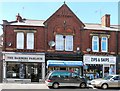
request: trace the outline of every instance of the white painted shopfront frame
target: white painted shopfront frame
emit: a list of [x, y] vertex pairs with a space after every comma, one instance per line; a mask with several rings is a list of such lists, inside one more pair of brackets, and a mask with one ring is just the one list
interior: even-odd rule
[[114, 56], [98, 56], [88, 55], [84, 55], [83, 58], [84, 65], [91, 64], [102, 64], [103, 66], [103, 70], [102, 68], [103, 74], [103, 78], [104, 76], [104, 68], [106, 67], [110, 67], [110, 65], [114, 65], [114, 70], [116, 75], [116, 57]]
[[[38, 63], [42, 63], [42, 79], [40, 80], [45, 79], [45, 54], [43, 53], [20, 53], [16, 52], [18, 53], [14, 52], [3, 52], [3, 82], [7, 82], [6, 73], [6, 62], [29, 62], [27, 63], [33, 62]], [[13, 78], [10, 80], [16, 81], [14, 80], [18, 81], [16, 80], [29, 81], [27, 80], [31, 81], [31, 79], [13, 79]]]

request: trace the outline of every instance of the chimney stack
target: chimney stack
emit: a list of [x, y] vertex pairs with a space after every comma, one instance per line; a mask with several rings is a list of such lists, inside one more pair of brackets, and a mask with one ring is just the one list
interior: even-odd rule
[[110, 14], [105, 14], [101, 19], [101, 25], [104, 27], [110, 27]]
[[16, 21], [21, 22], [22, 22], [22, 18], [18, 12], [18, 15], [16, 15]]

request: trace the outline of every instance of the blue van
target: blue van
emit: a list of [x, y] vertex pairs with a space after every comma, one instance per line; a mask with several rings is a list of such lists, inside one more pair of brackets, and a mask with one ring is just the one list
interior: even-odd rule
[[81, 88], [85, 88], [87, 84], [87, 83], [86, 79], [80, 76], [76, 73], [74, 72], [68, 71], [64, 70], [66, 71], [62, 70], [54, 70], [56, 71], [51, 71], [46, 77], [45, 81], [46, 85], [50, 88], [56, 88], [54, 89], [64, 86], [76, 86]]

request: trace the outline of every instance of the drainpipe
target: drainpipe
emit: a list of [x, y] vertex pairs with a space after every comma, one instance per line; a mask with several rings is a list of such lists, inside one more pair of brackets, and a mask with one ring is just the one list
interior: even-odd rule
[[118, 41], [119, 43], [118, 35], [118, 31], [116, 31], [116, 56], [118, 56]]
[[44, 28], [45, 29], [44, 34], [45, 32], [44, 38], [45, 38], [44, 42], [45, 42], [44, 48], [45, 52], [45, 76], [47, 71], [46, 65], [47, 63], [46, 57], [47, 49], [47, 33], [48, 27], [46, 22]]
[[118, 31], [116, 31], [116, 54], [115, 52], [116, 58], [116, 73], [118, 73], [118, 67], [119, 69], [118, 65], [119, 67], [118, 62], [119, 64], [118, 60], [119, 62], [118, 57], [118, 48], [119, 50], [118, 45], [119, 40], [118, 35]]

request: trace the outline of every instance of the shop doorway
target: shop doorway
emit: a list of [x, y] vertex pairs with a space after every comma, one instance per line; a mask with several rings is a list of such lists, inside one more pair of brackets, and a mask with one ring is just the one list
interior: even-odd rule
[[31, 68], [31, 82], [39, 82], [38, 74], [38, 70], [37, 65], [32, 65]]
[[103, 70], [104, 76], [105, 77], [109, 75], [109, 64], [104, 64], [104, 70], [103, 68], [104, 72]]
[[33, 63], [35, 64], [31, 65], [31, 82], [38, 82], [40, 81], [38, 80], [42, 78], [42, 74], [40, 73], [42, 73], [41, 69], [41, 65], [40, 65]]

